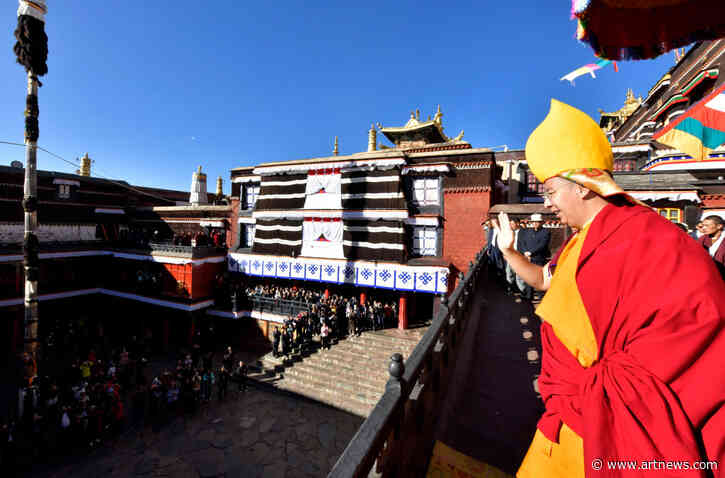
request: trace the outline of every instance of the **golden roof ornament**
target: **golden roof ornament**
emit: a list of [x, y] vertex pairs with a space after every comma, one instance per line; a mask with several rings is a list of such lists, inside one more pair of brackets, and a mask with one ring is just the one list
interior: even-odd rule
[[93, 161], [86, 152], [85, 154], [81, 159], [81, 164], [79, 172], [79, 175], [89, 177], [91, 174], [91, 165]]
[[338, 142], [338, 138], [339, 137], [335, 136], [334, 144], [333, 155], [336, 156], [339, 154], [339, 150], [338, 146], [339, 146]]
[[625, 122], [639, 107], [642, 103], [642, 99], [641, 96], [636, 98], [631, 88], [627, 89], [626, 96], [623, 107], [616, 111], [612, 112], [606, 112], [599, 108], [600, 118], [600, 126], [606, 133], [615, 129]]
[[368, 152], [375, 151], [377, 148], [377, 132], [374, 124], [371, 124], [370, 130], [368, 132]]
[[443, 114], [442, 115], [440, 104], [437, 107], [437, 111], [434, 117], [433, 121], [439, 124], [442, 124], [442, 120]]

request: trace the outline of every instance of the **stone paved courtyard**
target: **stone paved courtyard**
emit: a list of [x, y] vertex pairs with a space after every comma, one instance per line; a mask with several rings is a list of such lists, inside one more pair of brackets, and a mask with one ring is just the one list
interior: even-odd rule
[[158, 477], [178, 478], [234, 477], [295, 478], [326, 476], [362, 422], [363, 418], [306, 399], [264, 388], [251, 387], [237, 397], [236, 391], [232, 391], [225, 402], [213, 401], [186, 421], [177, 418], [155, 434], [147, 427], [142, 437], [136, 429], [129, 430], [114, 444], [106, 445], [78, 463], [61, 465], [41, 470], [37, 469], [27, 476], [88, 478], [95, 477], [134, 477], [147, 478]]

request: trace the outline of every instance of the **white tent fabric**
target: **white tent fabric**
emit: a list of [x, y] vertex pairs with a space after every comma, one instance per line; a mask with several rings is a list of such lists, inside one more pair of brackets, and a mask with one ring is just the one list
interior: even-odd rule
[[343, 222], [340, 220], [315, 218], [311, 220], [305, 220], [303, 224], [303, 239], [301, 255], [309, 257], [338, 258], [344, 258], [343, 244], [342, 240], [343, 236]]
[[645, 192], [629, 192], [628, 194], [637, 199], [643, 201], [651, 200], [652, 201], [656, 201], [662, 199], [667, 199], [671, 201], [689, 201], [697, 203], [702, 202], [696, 192], [668, 191], [647, 191]]
[[330, 174], [324, 173], [308, 174], [305, 194], [306, 194], [304, 209], [342, 209], [341, 186], [341, 173], [337, 170], [333, 170]]

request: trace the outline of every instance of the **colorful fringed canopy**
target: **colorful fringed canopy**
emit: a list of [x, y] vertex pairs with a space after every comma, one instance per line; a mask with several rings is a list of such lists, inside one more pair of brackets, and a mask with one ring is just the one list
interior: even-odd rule
[[611, 60], [634, 59], [646, 59], [653, 58], [673, 49], [684, 46], [696, 41], [725, 37], [725, 0], [572, 0], [572, 17], [578, 19], [577, 37], [582, 41], [589, 43], [598, 57]]

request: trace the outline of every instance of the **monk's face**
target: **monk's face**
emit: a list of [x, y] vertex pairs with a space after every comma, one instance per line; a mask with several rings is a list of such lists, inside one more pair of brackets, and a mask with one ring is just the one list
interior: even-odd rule
[[577, 185], [570, 181], [557, 177], [552, 177], [544, 182], [544, 191], [543, 195], [545, 199], [544, 205], [554, 213], [562, 224], [564, 224], [575, 227], [580, 227], [583, 203], [581, 195], [577, 194]]
[[723, 229], [723, 225], [716, 222], [710, 219], [706, 219], [702, 221], [702, 232], [710, 236], [714, 236], [719, 234]]

